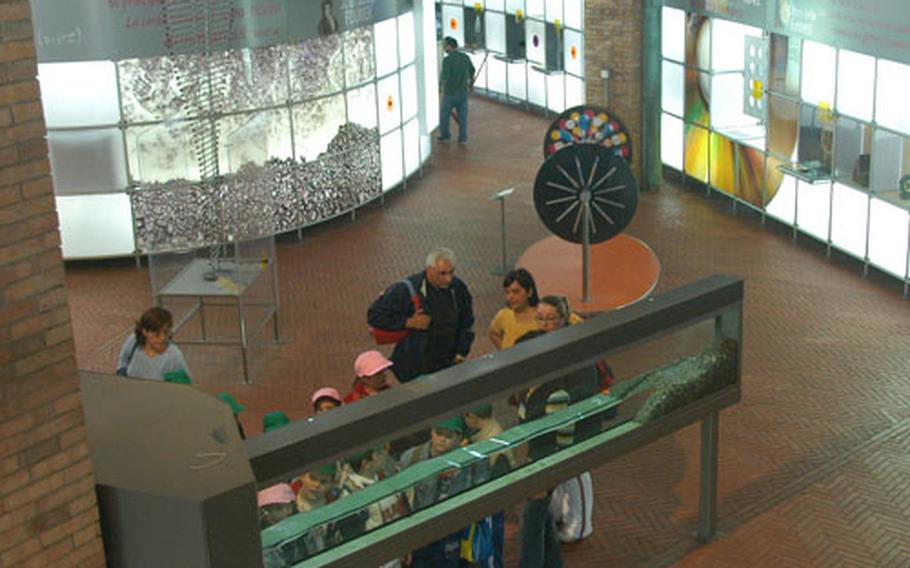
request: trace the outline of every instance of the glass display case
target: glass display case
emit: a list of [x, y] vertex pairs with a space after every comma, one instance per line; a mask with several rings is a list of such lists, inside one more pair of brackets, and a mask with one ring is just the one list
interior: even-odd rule
[[174, 316], [173, 335], [179, 345], [232, 346], [240, 350], [240, 364], [232, 367], [242, 369], [244, 383], [252, 382], [255, 371], [262, 358], [257, 356], [262, 352], [262, 342], [277, 342], [279, 337], [277, 273], [274, 238], [270, 237], [246, 241], [233, 239], [205, 248], [191, 248], [148, 255], [153, 298], [156, 304], [169, 310]]

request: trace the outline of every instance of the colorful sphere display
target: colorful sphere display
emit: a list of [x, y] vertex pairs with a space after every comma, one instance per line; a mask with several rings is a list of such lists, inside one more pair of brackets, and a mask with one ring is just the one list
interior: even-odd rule
[[544, 158], [550, 157], [561, 149], [574, 144], [596, 144], [612, 150], [615, 156], [623, 158], [627, 161], [631, 161], [632, 155], [631, 139], [625, 127], [617, 117], [605, 109], [599, 107], [587, 105], [582, 105], [568, 109], [552, 122], [546, 133], [544, 143]]

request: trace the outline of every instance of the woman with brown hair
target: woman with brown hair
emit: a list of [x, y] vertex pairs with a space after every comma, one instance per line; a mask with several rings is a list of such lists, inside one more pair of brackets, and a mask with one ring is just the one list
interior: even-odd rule
[[145, 311], [135, 325], [134, 333], [126, 339], [119, 353], [117, 373], [127, 377], [188, 383], [189, 379], [188, 367], [181, 351], [170, 339], [174, 319], [168, 310], [158, 307], [152, 307]]
[[498, 311], [489, 327], [489, 337], [497, 349], [506, 349], [512, 347], [518, 338], [530, 331], [537, 329], [537, 325], [535, 320], [536, 308], [539, 302], [539, 298], [534, 279], [530, 272], [523, 268], [519, 268], [509, 272], [505, 277], [502, 284], [505, 295], [506, 306]]

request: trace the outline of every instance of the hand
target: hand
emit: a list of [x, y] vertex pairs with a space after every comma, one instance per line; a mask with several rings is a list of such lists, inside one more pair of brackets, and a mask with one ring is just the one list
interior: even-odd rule
[[424, 313], [422, 309], [420, 309], [412, 316], [407, 319], [404, 326], [409, 329], [426, 330], [429, 328], [431, 321], [431, 315]]
[[457, 354], [456, 354], [453, 360], [454, 365], [455, 364], [459, 364], [465, 361], [465, 357], [463, 355]]

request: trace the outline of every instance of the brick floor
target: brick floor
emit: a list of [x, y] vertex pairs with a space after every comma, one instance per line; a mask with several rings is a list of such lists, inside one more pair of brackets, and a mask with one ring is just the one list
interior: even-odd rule
[[[875, 274], [864, 279], [860, 265], [836, 254], [829, 259], [821, 246], [804, 236], [793, 240], [789, 230], [718, 197], [668, 181], [662, 191], [643, 195], [637, 216], [628, 232], [650, 244], [662, 262], [658, 293], [717, 271], [739, 275], [747, 280], [742, 403], [722, 413], [720, 445], [719, 539], [698, 547], [691, 536], [697, 519], [698, 430], [693, 426], [595, 470], [596, 535], [584, 543], [564, 547], [567, 566], [679, 565], [684, 566], [910, 566], [910, 365], [908, 305], [897, 282]], [[283, 344], [268, 350], [254, 386], [241, 385], [236, 352], [212, 348], [186, 349], [200, 388], [213, 393], [227, 388], [251, 408], [244, 418], [249, 432], [257, 432], [262, 413], [280, 407], [296, 419], [309, 414], [308, 394], [319, 385], [348, 388], [354, 355], [371, 346], [364, 323], [367, 302], [387, 284], [419, 268], [424, 254], [434, 245], [451, 245], [459, 255], [458, 272], [472, 287], [478, 321], [474, 355], [491, 351], [484, 329], [501, 302], [498, 279], [489, 272], [499, 261], [499, 211], [487, 196], [510, 185], [519, 189], [507, 204], [509, 256], [513, 259], [547, 232], [535, 216], [529, 189], [541, 161], [540, 148], [547, 121], [496, 103], [474, 100], [471, 107], [471, 140], [469, 146], [440, 145], [422, 177], [358, 212], [354, 222], [347, 216], [305, 231], [302, 241], [292, 235], [278, 239]], [[89, 369], [112, 371], [116, 351], [134, 319], [150, 302], [148, 274], [128, 261], [69, 264], [67, 274], [79, 365]], [[513, 525], [508, 562], [516, 563]]]

